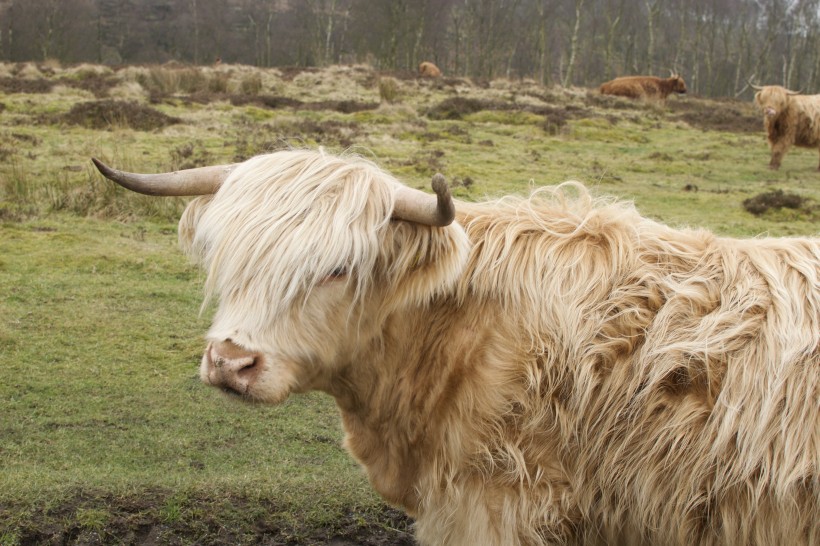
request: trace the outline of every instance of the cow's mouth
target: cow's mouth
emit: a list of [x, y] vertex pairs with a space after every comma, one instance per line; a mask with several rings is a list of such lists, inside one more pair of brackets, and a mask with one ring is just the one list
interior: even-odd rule
[[237, 390], [224, 386], [221, 389], [223, 393], [229, 396], [234, 397], [240, 397], [245, 395]]

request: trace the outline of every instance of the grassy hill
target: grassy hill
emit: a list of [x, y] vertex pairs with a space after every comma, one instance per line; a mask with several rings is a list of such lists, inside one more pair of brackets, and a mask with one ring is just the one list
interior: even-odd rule
[[175, 223], [186, 200], [135, 196], [100, 178], [88, 159], [93, 155], [118, 168], [149, 172], [236, 161], [285, 147], [318, 147], [367, 155], [412, 186], [426, 189], [434, 172], [444, 173], [459, 199], [479, 199], [575, 179], [600, 192], [635, 201], [642, 213], [672, 225], [699, 225], [729, 236], [817, 234], [819, 225], [820, 178], [816, 150], [791, 150], [780, 171], [772, 172], [760, 114], [749, 103], [672, 97], [666, 104], [633, 102], [582, 89], [545, 88], [530, 81], [423, 80], [404, 73], [381, 74], [366, 66], [337, 66], [319, 70], [261, 69], [239, 66], [198, 68], [172, 65], [139, 67], [0, 65], [0, 456], [0, 544], [411, 544], [408, 519], [381, 503], [340, 445], [341, 431], [333, 401], [321, 395], [295, 396], [279, 408], [238, 404], [199, 384], [197, 368], [211, 309], [200, 310], [202, 276], [176, 248]]

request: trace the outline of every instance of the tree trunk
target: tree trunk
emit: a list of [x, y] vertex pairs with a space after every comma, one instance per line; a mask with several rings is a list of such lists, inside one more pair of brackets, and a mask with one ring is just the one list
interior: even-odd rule
[[583, 8], [584, 0], [575, 0], [575, 22], [570, 44], [570, 56], [567, 65], [565, 75], [562, 81], [562, 86], [567, 87], [572, 84], [573, 71], [576, 59], [578, 46], [578, 38], [580, 27], [581, 12]]

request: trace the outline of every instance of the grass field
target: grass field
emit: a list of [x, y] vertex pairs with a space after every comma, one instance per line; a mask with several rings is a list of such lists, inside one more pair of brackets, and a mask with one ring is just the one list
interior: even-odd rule
[[[196, 371], [211, 310], [200, 311], [202, 276], [176, 248], [176, 222], [185, 200], [137, 196], [116, 188], [93, 171], [91, 155], [125, 170], [156, 171], [235, 161], [288, 146], [349, 150], [370, 157], [412, 186], [427, 187], [432, 173], [444, 172], [459, 199], [477, 199], [576, 179], [601, 192], [633, 200], [644, 214], [673, 225], [703, 226], [729, 236], [816, 234], [820, 229], [820, 175], [816, 150], [792, 149], [779, 172], [771, 172], [761, 118], [748, 101], [709, 101], [695, 97], [671, 98], [667, 104], [632, 103], [581, 89], [544, 88], [528, 81], [419, 80], [408, 74], [380, 74], [365, 66], [302, 70], [248, 68], [132, 67], [0, 65], [0, 454], [0, 544], [318, 544], [410, 544], [408, 520], [379, 501], [355, 464], [340, 447], [341, 431], [332, 399], [317, 395], [295, 396], [279, 408], [239, 404], [200, 384]], [[776, 190], [795, 197], [791, 207], [771, 207], [755, 216], [744, 207], [744, 201], [757, 197], [765, 210]]]

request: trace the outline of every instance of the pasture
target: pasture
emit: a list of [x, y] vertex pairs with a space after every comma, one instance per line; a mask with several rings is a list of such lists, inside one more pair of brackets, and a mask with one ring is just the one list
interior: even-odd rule
[[481, 199], [572, 179], [584, 182], [596, 192], [633, 200], [644, 214], [674, 226], [700, 226], [731, 236], [816, 234], [820, 229], [820, 183], [816, 150], [792, 149], [779, 171], [771, 172], [762, 119], [750, 99], [719, 101], [673, 96], [664, 104], [635, 102], [579, 88], [546, 88], [529, 81], [445, 79], [419, 79], [408, 73], [383, 74], [364, 66], [295, 70], [222, 66], [211, 68], [0, 65], [0, 346], [0, 544], [98, 544], [119, 543], [204, 544], [411, 544], [408, 519], [380, 502], [353, 461], [342, 451], [340, 425], [331, 399], [318, 395], [296, 396], [280, 407], [247, 406], [225, 398], [199, 382], [197, 368], [211, 309], [199, 310], [203, 276], [176, 248], [176, 223], [185, 200], [138, 196], [119, 189], [98, 175], [88, 159], [93, 155], [120, 169], [150, 172], [236, 161], [288, 146], [349, 150], [371, 158], [410, 185], [426, 189], [434, 172], [445, 174], [457, 199]]

